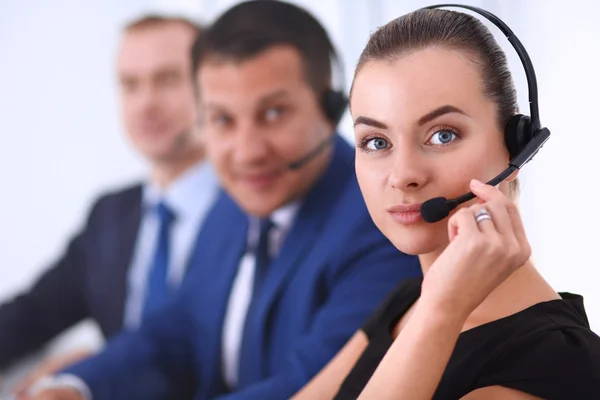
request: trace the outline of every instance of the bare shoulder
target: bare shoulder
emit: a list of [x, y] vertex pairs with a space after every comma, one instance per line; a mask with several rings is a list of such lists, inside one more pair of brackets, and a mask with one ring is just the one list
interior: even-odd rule
[[491, 386], [489, 387], [481, 388], [474, 391], [461, 398], [461, 400], [541, 400], [541, 398], [517, 390], [499, 386]]

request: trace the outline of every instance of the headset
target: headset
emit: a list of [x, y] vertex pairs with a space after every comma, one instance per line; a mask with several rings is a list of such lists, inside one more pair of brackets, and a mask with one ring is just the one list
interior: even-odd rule
[[[488, 182], [489, 185], [496, 186], [522, 167], [531, 160], [550, 137], [550, 131], [541, 125], [539, 116], [537, 80], [532, 62], [524, 46], [513, 32], [500, 18], [485, 10], [471, 6], [456, 4], [439, 4], [426, 7], [423, 9], [430, 9], [450, 7], [467, 9], [484, 17], [501, 30], [516, 51], [523, 65], [528, 85], [530, 115], [517, 114], [510, 118], [504, 129], [504, 135], [506, 146], [509, 152], [510, 160], [508, 167], [500, 174]], [[474, 194], [470, 192], [466, 194], [451, 200], [441, 197], [431, 199], [421, 205], [421, 213], [425, 221], [432, 223], [444, 219], [456, 206], [474, 198]]]
[[[326, 43], [328, 49], [331, 68], [331, 79], [332, 87], [325, 90], [322, 95], [321, 100], [321, 105], [324, 113], [330, 122], [336, 128], [344, 114], [349, 103], [349, 99], [344, 88], [344, 81], [345, 77], [344, 70], [344, 66], [341, 59], [328, 35], [324, 32], [323, 39]], [[334, 142], [336, 135], [332, 134], [320, 143], [308, 153], [302, 157], [288, 164], [287, 169], [292, 170], [298, 170], [312, 160]], [[313, 23], [320, 24], [315, 19]]]
[[[328, 119], [336, 126], [338, 125], [346, 110], [349, 103], [349, 99], [344, 88], [343, 82], [345, 77], [344, 70], [344, 66], [341, 59], [330, 40], [326, 37], [328, 44], [331, 63], [331, 76], [332, 88], [328, 88], [323, 94], [322, 105], [324, 112]], [[339, 82], [336, 86], [336, 75]]]

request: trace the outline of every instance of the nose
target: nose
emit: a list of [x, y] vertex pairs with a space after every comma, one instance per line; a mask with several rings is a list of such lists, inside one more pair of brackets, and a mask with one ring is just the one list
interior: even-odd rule
[[407, 144], [400, 144], [395, 147], [393, 164], [391, 173], [389, 175], [389, 185], [395, 189], [403, 191], [414, 191], [424, 187], [428, 180], [427, 165], [424, 155], [418, 148]]
[[269, 159], [270, 147], [268, 142], [258, 127], [256, 127], [254, 123], [240, 121], [236, 129], [233, 153], [234, 153], [234, 160], [238, 163], [244, 165], [259, 164]]
[[142, 115], [146, 116], [153, 115], [156, 111], [160, 102], [159, 96], [159, 92], [151, 85], [144, 85], [139, 91], [137, 95], [137, 106], [138, 110]]

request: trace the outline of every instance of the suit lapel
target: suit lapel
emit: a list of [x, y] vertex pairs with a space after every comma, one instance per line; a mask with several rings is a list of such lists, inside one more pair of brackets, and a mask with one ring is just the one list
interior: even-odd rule
[[215, 387], [221, 380], [221, 347], [222, 327], [232, 285], [237, 272], [240, 260], [245, 250], [248, 225], [248, 218], [227, 195], [223, 193], [207, 217], [199, 236], [192, 260], [193, 269], [190, 278], [186, 279], [186, 284], [192, 292], [194, 307], [194, 312], [201, 327], [199, 330], [207, 333], [195, 338], [201, 342], [200, 348], [202, 352], [199, 356], [203, 363], [200, 367], [200, 389], [204, 394], [221, 392], [222, 387]]
[[241, 383], [251, 383], [256, 381], [264, 375], [266, 366], [265, 338], [268, 338], [268, 324], [269, 314], [278, 297], [295, 271], [299, 268], [318, 240], [323, 226], [327, 223], [327, 219], [346, 185], [349, 177], [353, 174], [353, 153], [350, 147], [341, 137], [336, 137], [334, 152], [331, 163], [322, 177], [308, 194], [278, 255], [269, 267], [262, 291], [252, 301], [248, 314], [248, 323], [246, 327], [244, 348], [240, 362], [242, 375], [245, 379]]
[[111, 296], [106, 296], [107, 307], [109, 307], [113, 310], [107, 314], [110, 319], [106, 333], [111, 334], [118, 332], [124, 325], [124, 315], [129, 281], [128, 274], [134, 250], [142, 213], [142, 186], [137, 186], [132, 191], [124, 200], [115, 222], [117, 225], [107, 233], [113, 236], [108, 239], [114, 242], [115, 256], [114, 261], [103, 266], [103, 268], [111, 268], [112, 272], [108, 274]]

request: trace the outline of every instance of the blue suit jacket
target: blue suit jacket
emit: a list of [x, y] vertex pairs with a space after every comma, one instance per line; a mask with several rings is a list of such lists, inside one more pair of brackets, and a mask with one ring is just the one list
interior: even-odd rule
[[142, 186], [138, 184], [120, 191], [101, 196], [94, 204], [84, 227], [70, 242], [66, 250], [57, 261], [41, 274], [32, 288], [0, 306], [0, 369], [8, 366], [14, 361], [39, 349], [56, 336], [70, 327], [87, 318], [93, 319], [107, 338], [122, 329], [127, 289], [127, 277], [141, 216]]
[[261, 291], [251, 302], [244, 336], [248, 344], [240, 359], [240, 386], [231, 394], [222, 382], [221, 353], [222, 327], [230, 290], [246, 245], [248, 218], [227, 195], [223, 194], [205, 221], [194, 258], [196, 265], [177, 298], [164, 309], [147, 320], [138, 332], [121, 335], [111, 342], [101, 354], [70, 369], [88, 384], [95, 400], [178, 399], [288, 399], [328, 362], [385, 297], [402, 279], [421, 274], [417, 258], [400, 253], [375, 227], [367, 211], [355, 178], [353, 149], [338, 137], [330, 166], [308, 194], [278, 256], [270, 266]]

